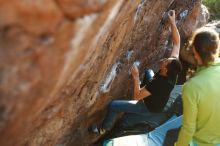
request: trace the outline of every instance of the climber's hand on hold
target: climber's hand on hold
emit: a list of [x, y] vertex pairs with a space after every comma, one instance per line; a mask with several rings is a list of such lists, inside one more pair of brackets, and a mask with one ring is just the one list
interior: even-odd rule
[[168, 14], [169, 22], [173, 24], [175, 23], [175, 11], [174, 10], [170, 10], [169, 12], [168, 10]]
[[136, 65], [134, 63], [133, 66], [131, 68], [131, 73], [134, 79], [135, 78], [139, 78], [139, 71]]

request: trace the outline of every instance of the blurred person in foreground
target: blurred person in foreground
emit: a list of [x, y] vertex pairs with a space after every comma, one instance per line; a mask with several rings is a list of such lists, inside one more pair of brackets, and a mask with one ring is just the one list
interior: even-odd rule
[[204, 27], [196, 30], [192, 37], [191, 46], [193, 53], [195, 59], [197, 63], [197, 69], [195, 75], [189, 80], [184, 84], [182, 96], [183, 100], [183, 123], [179, 134], [178, 139], [175, 145], [178, 146], [220, 146], [220, 70], [219, 47], [220, 46], [219, 39], [219, 34], [212, 29]]

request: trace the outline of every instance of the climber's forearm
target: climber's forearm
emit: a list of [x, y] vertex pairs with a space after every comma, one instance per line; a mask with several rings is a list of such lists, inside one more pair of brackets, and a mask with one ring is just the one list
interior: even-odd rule
[[140, 100], [152, 94], [145, 88], [146, 87], [140, 88], [139, 81], [139, 77], [140, 76], [136, 77], [133, 78], [134, 82], [134, 92], [133, 99], [138, 100]]
[[140, 89], [139, 80], [139, 76], [135, 76], [137, 77], [133, 77], [134, 88], [133, 91], [133, 99], [138, 100], [138, 97], [140, 93]]
[[171, 23], [172, 38], [173, 44], [173, 48], [171, 54], [172, 57], [174, 57], [178, 58], [179, 57], [180, 45], [180, 35], [176, 25], [175, 19], [174, 21], [171, 21], [170, 25]]

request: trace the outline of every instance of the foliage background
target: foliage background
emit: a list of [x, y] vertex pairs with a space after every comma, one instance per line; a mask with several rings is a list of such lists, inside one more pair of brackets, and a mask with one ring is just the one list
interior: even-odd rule
[[220, 0], [204, 0], [202, 1], [203, 3], [208, 9], [210, 13], [210, 19], [213, 20], [220, 20]]

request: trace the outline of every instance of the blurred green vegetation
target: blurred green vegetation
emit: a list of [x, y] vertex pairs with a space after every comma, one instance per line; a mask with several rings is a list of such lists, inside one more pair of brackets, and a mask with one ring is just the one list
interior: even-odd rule
[[202, 2], [208, 9], [210, 13], [210, 19], [213, 20], [220, 20], [220, 0], [202, 0]]

